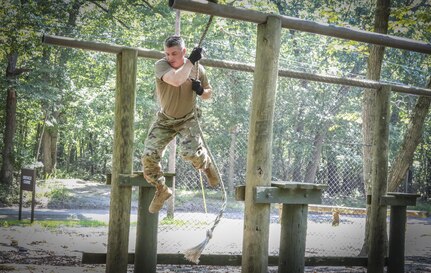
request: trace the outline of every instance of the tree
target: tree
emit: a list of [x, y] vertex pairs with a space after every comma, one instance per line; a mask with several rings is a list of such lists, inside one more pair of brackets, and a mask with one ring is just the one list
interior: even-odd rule
[[[414, 153], [421, 140], [425, 119], [429, 111], [431, 101], [431, 97], [423, 96], [418, 96], [416, 104], [412, 113], [411, 120], [405, 133], [404, 138], [397, 155], [391, 167], [388, 178], [388, 192], [396, 191], [405, 178], [408, 169], [412, 163], [414, 157]], [[426, 88], [431, 88], [431, 78], [430, 80]]]
[[18, 33], [21, 29], [26, 10], [27, 10], [27, 1], [22, 1], [17, 5], [9, 4], [9, 7], [3, 7], [8, 13], [3, 17], [2, 15], [2, 25], [12, 26], [12, 29], [6, 30], [9, 34], [4, 49], [6, 51], [7, 66], [5, 75], [6, 75], [7, 92], [5, 120], [2, 159], [2, 164], [0, 172], [0, 183], [9, 186], [12, 184], [13, 180], [14, 164], [14, 140], [16, 129], [16, 116], [17, 94], [17, 89], [18, 79], [20, 75], [29, 70], [28, 68], [17, 68], [19, 55], [19, 51], [21, 46], [22, 38]]
[[[373, 131], [373, 122], [377, 117], [373, 116], [372, 113], [374, 108], [375, 96], [375, 90], [366, 89], [364, 92], [362, 104], [362, 118], [363, 122], [362, 126], [363, 138], [363, 169], [365, 189], [367, 194], [371, 194], [371, 165], [373, 156], [371, 151]], [[380, 81], [381, 70], [385, 48], [381, 46], [371, 45], [370, 50], [367, 67], [367, 79]], [[390, 8], [390, 0], [376, 0], [376, 7], [374, 19], [374, 32], [387, 34]], [[369, 217], [371, 210], [370, 206], [367, 204], [367, 218], [366, 223], [364, 244], [360, 254], [366, 255], [368, 252], [370, 229], [370, 224]]]

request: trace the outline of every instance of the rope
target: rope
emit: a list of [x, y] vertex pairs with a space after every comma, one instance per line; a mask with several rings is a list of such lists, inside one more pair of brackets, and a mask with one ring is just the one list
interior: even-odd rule
[[[202, 140], [203, 144], [207, 151], [213, 165], [216, 171], [218, 180], [222, 189], [222, 201], [223, 203], [217, 215], [211, 228], [206, 231], [206, 237], [203, 242], [194, 247], [185, 251], [185, 256], [186, 259], [197, 264], [199, 263], [199, 258], [202, 252], [209, 241], [212, 237], [213, 232], [219, 223], [223, 215], [227, 205], [227, 195], [225, 187], [221, 175], [214, 158], [204, 138], [202, 129], [200, 125], [198, 111], [197, 107], [195, 107], [195, 117], [197, 121], [200, 136]], [[201, 46], [211, 24], [214, 16], [210, 16], [205, 29], [201, 37], [197, 47], [201, 47]], [[199, 78], [199, 62], [195, 63], [196, 72], [196, 76], [195, 80]]]

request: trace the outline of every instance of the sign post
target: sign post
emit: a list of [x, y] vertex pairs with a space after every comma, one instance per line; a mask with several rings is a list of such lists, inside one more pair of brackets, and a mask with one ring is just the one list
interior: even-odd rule
[[23, 191], [31, 191], [32, 193], [31, 215], [31, 223], [33, 223], [34, 219], [35, 196], [36, 172], [36, 169], [21, 169], [21, 174], [20, 193], [19, 216], [19, 220], [21, 220], [22, 212], [23, 195]]

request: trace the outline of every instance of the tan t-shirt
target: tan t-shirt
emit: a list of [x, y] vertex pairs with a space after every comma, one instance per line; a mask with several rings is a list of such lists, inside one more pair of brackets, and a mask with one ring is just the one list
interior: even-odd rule
[[[192, 112], [194, 109], [196, 98], [196, 93], [192, 89], [192, 85], [191, 78], [195, 78], [196, 74], [196, 70], [194, 66], [189, 77], [181, 86], [177, 87], [170, 85], [162, 80], [163, 75], [170, 71], [172, 68], [164, 58], [156, 62], [155, 66], [156, 84], [156, 92], [163, 112], [169, 116], [177, 118], [181, 118]], [[199, 79], [204, 89], [210, 88], [210, 86], [203, 66], [199, 65]]]

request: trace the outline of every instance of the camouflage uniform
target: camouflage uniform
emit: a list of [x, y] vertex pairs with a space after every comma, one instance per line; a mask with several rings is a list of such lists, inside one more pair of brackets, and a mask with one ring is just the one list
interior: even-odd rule
[[166, 147], [175, 136], [179, 135], [179, 141], [180, 153], [183, 158], [191, 162], [196, 169], [206, 169], [211, 162], [210, 158], [204, 146], [200, 135], [199, 128], [194, 112], [187, 115], [183, 118], [172, 118], [161, 112], [158, 112], [156, 122], [152, 125], [145, 143], [144, 156], [143, 154], [142, 163], [144, 167], [144, 174], [147, 181], [153, 185], [164, 184], [165, 180], [160, 161]]
[[[206, 169], [210, 166], [211, 161], [204, 146], [200, 135], [199, 128], [195, 114], [196, 95], [192, 88], [191, 77], [178, 87], [171, 86], [162, 80], [163, 75], [172, 69], [166, 59], [162, 59], [155, 63], [156, 85], [156, 89], [161, 109], [157, 114], [156, 120], [153, 124], [145, 141], [145, 146], [143, 154], [142, 161], [144, 176], [148, 182], [156, 186], [166, 183], [161, 165], [161, 159], [166, 147], [175, 136], [179, 136], [179, 143], [180, 153], [183, 158], [191, 162], [196, 169]], [[199, 64], [199, 78], [204, 88], [210, 88], [208, 80], [206, 76], [205, 69]], [[196, 67], [194, 67], [189, 75], [196, 75]]]

